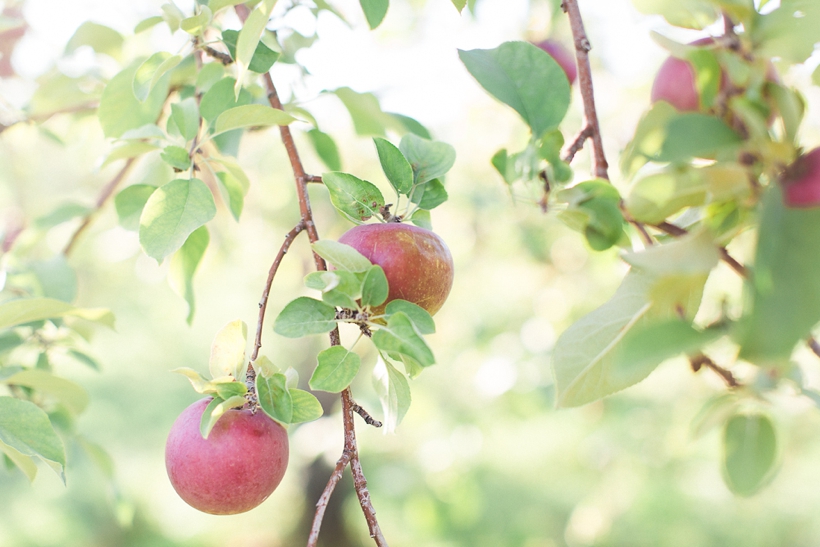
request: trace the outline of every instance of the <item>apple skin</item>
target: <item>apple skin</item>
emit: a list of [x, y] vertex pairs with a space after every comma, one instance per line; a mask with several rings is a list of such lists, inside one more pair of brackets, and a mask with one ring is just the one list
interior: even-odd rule
[[389, 285], [389, 294], [385, 303], [372, 311], [380, 314], [388, 302], [397, 299], [402, 299], [417, 304], [433, 315], [442, 307], [452, 287], [454, 275], [454, 268], [451, 254], [445, 243], [438, 235], [424, 228], [402, 223], [391, 222], [385, 223], [359, 225], [349, 230], [340, 237], [338, 241], [356, 249], [373, 263], [382, 266]]
[[808, 208], [820, 206], [820, 148], [816, 148], [798, 158], [788, 169], [787, 173], [782, 180], [784, 192], [784, 202], [788, 207], [799, 208]]
[[699, 94], [696, 88], [694, 71], [689, 62], [675, 57], [670, 56], [664, 62], [659, 69], [652, 86], [651, 95], [651, 102], [665, 101], [669, 103], [681, 112], [691, 112], [700, 110]]
[[207, 439], [202, 438], [199, 428], [202, 415], [211, 399], [207, 398], [193, 403], [182, 412], [174, 423], [167, 440], [165, 456], [168, 475], [175, 490], [186, 503], [203, 512], [218, 515], [236, 514], [250, 510], [264, 501], [280, 483], [288, 464], [288, 438], [285, 429], [261, 411], [254, 413], [247, 409], [230, 409], [216, 423]]
[[558, 63], [565, 73], [571, 86], [577, 78], [577, 69], [574, 56], [561, 44], [553, 40], [548, 39], [534, 44], [552, 56], [554, 60]]

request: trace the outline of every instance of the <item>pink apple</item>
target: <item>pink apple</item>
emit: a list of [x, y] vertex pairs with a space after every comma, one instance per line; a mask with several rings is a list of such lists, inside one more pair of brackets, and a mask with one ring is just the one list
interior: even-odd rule
[[172, 485], [183, 500], [196, 509], [211, 514], [234, 514], [248, 511], [263, 502], [280, 483], [288, 464], [288, 438], [285, 429], [261, 411], [254, 413], [247, 409], [230, 409], [215, 424], [207, 439], [202, 438], [199, 427], [202, 415], [211, 398], [196, 401], [184, 410], [173, 424], [166, 445], [166, 467]]
[[389, 284], [389, 294], [386, 303], [375, 311], [380, 314], [386, 304], [395, 299], [402, 299], [414, 303], [427, 310], [432, 316], [443, 306], [452, 286], [454, 274], [453, 262], [449, 250], [441, 238], [430, 230], [407, 224], [391, 222], [385, 223], [359, 225], [349, 230], [339, 238], [339, 242], [352, 246], [373, 263], [382, 266]]
[[563, 45], [556, 41], [548, 39], [534, 44], [549, 54], [550, 54], [564, 71], [571, 86], [577, 78], [577, 72], [575, 58]]
[[788, 169], [782, 181], [784, 193], [784, 201], [788, 207], [805, 208], [820, 206], [820, 148], [816, 148], [798, 158]]

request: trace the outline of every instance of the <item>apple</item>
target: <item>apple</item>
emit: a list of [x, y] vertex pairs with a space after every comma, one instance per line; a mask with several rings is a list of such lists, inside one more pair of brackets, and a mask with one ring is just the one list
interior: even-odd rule
[[574, 57], [563, 45], [556, 41], [548, 39], [534, 44], [552, 56], [554, 60], [558, 63], [565, 73], [571, 86], [575, 82], [577, 75], [577, 70]]
[[820, 206], [820, 148], [815, 148], [797, 159], [787, 170], [782, 180], [785, 204], [790, 207], [805, 208]]
[[382, 266], [389, 285], [389, 294], [385, 303], [373, 311], [380, 314], [388, 302], [397, 299], [403, 299], [418, 305], [433, 315], [442, 307], [451, 289], [454, 275], [453, 261], [449, 250], [443, 240], [432, 231], [412, 225], [395, 222], [359, 225], [349, 230], [340, 237], [338, 241], [354, 248], [373, 263]]
[[[651, 103], [663, 100], [669, 103], [681, 112], [690, 112], [700, 110], [700, 98], [695, 81], [695, 72], [689, 61], [671, 56], [666, 59], [657, 72], [651, 91]], [[714, 43], [714, 38], [707, 37], [695, 41], [689, 44], [695, 46], [706, 45]], [[724, 74], [721, 79], [726, 79]], [[721, 86], [725, 85], [722, 81]]]
[[253, 413], [248, 409], [230, 409], [221, 416], [206, 439], [200, 435], [200, 420], [211, 399], [207, 398], [193, 403], [182, 412], [173, 425], [167, 440], [165, 456], [167, 472], [174, 489], [186, 503], [201, 511], [212, 514], [234, 514], [248, 511], [263, 502], [280, 483], [288, 464], [288, 438], [285, 429], [261, 411]]

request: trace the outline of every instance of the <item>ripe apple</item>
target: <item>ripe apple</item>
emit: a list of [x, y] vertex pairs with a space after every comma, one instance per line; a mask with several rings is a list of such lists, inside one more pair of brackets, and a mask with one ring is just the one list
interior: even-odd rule
[[815, 148], [797, 159], [788, 169], [782, 180], [784, 193], [784, 201], [787, 206], [799, 208], [817, 207], [820, 203], [820, 148]]
[[442, 307], [451, 289], [454, 275], [453, 261], [449, 250], [441, 238], [430, 230], [403, 223], [390, 222], [386, 223], [359, 225], [349, 230], [339, 238], [339, 242], [352, 246], [373, 263], [382, 266], [389, 285], [389, 293], [386, 303], [374, 311], [379, 314], [389, 302], [396, 299], [407, 300], [423, 308], [433, 315]]
[[548, 39], [534, 44], [552, 56], [555, 61], [559, 64], [565, 73], [571, 86], [577, 78], [577, 70], [574, 57], [563, 45], [556, 41]]
[[[700, 107], [700, 98], [695, 82], [695, 72], [689, 61], [671, 56], [664, 61], [659, 69], [652, 86], [651, 95], [651, 102], [654, 103], [661, 100], [668, 102], [679, 111], [684, 112], [698, 111]], [[707, 37], [695, 41], [690, 44], [694, 46], [705, 45], [714, 43], [714, 38]], [[726, 79], [724, 74], [721, 79]], [[721, 87], [725, 84], [721, 81]]]
[[184, 410], [173, 424], [166, 445], [166, 468], [173, 487], [183, 500], [196, 509], [211, 514], [234, 514], [248, 511], [263, 502], [280, 483], [288, 464], [288, 438], [285, 429], [261, 411], [254, 413], [247, 409], [231, 409], [221, 416], [206, 439], [201, 436], [199, 427], [202, 415], [211, 399], [207, 398], [195, 402]]

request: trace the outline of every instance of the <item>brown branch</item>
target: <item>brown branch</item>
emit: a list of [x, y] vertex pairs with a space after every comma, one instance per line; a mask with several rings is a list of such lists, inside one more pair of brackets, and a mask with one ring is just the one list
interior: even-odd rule
[[[341, 393], [343, 412], [344, 434], [344, 451], [339, 461], [344, 469], [345, 454], [349, 454], [349, 462], [354, 479], [355, 489], [372, 537], [378, 547], [387, 547], [387, 543], [379, 527], [359, 459], [355, 433], [355, 424], [353, 418], [353, 400], [349, 387]], [[280, 134], [293, 170], [302, 223], [311, 243], [318, 241], [319, 237], [313, 218], [307, 187], [308, 182], [317, 182], [317, 178], [306, 174], [289, 127], [279, 126]], [[322, 499], [329, 499], [338, 481], [338, 472], [334, 471], [318, 503], [307, 547], [316, 547], [326, 504], [322, 504]], [[270, 105], [275, 109], [284, 110], [270, 73], [265, 73], [264, 80]], [[243, 23], [249, 14], [249, 8], [240, 4], [234, 7]], [[327, 268], [325, 260], [314, 252], [314, 260], [317, 270], [324, 272]], [[338, 326], [330, 334], [330, 341], [333, 346], [340, 345]]]
[[575, 156], [583, 147], [586, 140], [592, 136], [594, 129], [589, 125], [585, 125], [566, 149], [562, 158], [565, 163], [571, 163]]
[[345, 468], [350, 463], [351, 453], [346, 450], [344, 450], [334, 469], [324, 490], [316, 504], [316, 510], [307, 545], [312, 546], [317, 545], [321, 524], [331, 496], [336, 486], [341, 479]]
[[729, 388], [736, 388], [741, 386], [742, 384], [737, 381], [731, 371], [718, 365], [710, 358], [704, 354], [700, 353], [690, 358], [690, 365], [694, 372], [698, 372], [704, 366], [714, 371], [722, 378]]
[[62, 252], [64, 256], [68, 257], [72, 251], [80, 236], [87, 228], [90, 224], [95, 214], [99, 212], [126, 176], [135, 163], [136, 158], [129, 158], [119, 172], [103, 188], [95, 204], [94, 209], [85, 216], [82, 222], [73, 234]]
[[609, 180], [608, 172], [608, 165], [604, 151], [594, 98], [593, 84], [588, 54], [591, 46], [585, 31], [577, 0], [563, 0], [562, 7], [568, 16], [575, 45], [578, 73], [578, 79], [583, 102], [584, 115], [585, 121], [584, 126], [590, 128], [593, 147], [592, 151], [593, 173], [598, 178]]
[[265, 314], [272, 283], [280, 265], [291, 244], [298, 234], [304, 230], [306, 224], [301, 220], [291, 231], [287, 233], [281, 246], [270, 268], [263, 293], [259, 305], [259, 311], [255, 341], [254, 346], [254, 350], [251, 357], [251, 361], [256, 361], [261, 347], [261, 339]]
[[323, 183], [323, 180], [321, 176], [313, 175], [306, 175], [306, 182], [309, 183]]
[[232, 64], [233, 60], [230, 54], [219, 51], [209, 46], [203, 46], [202, 49], [207, 55], [217, 60], [226, 66]]
[[361, 416], [367, 424], [377, 428], [384, 426], [382, 422], [375, 419], [362, 407], [353, 401], [352, 410]]

